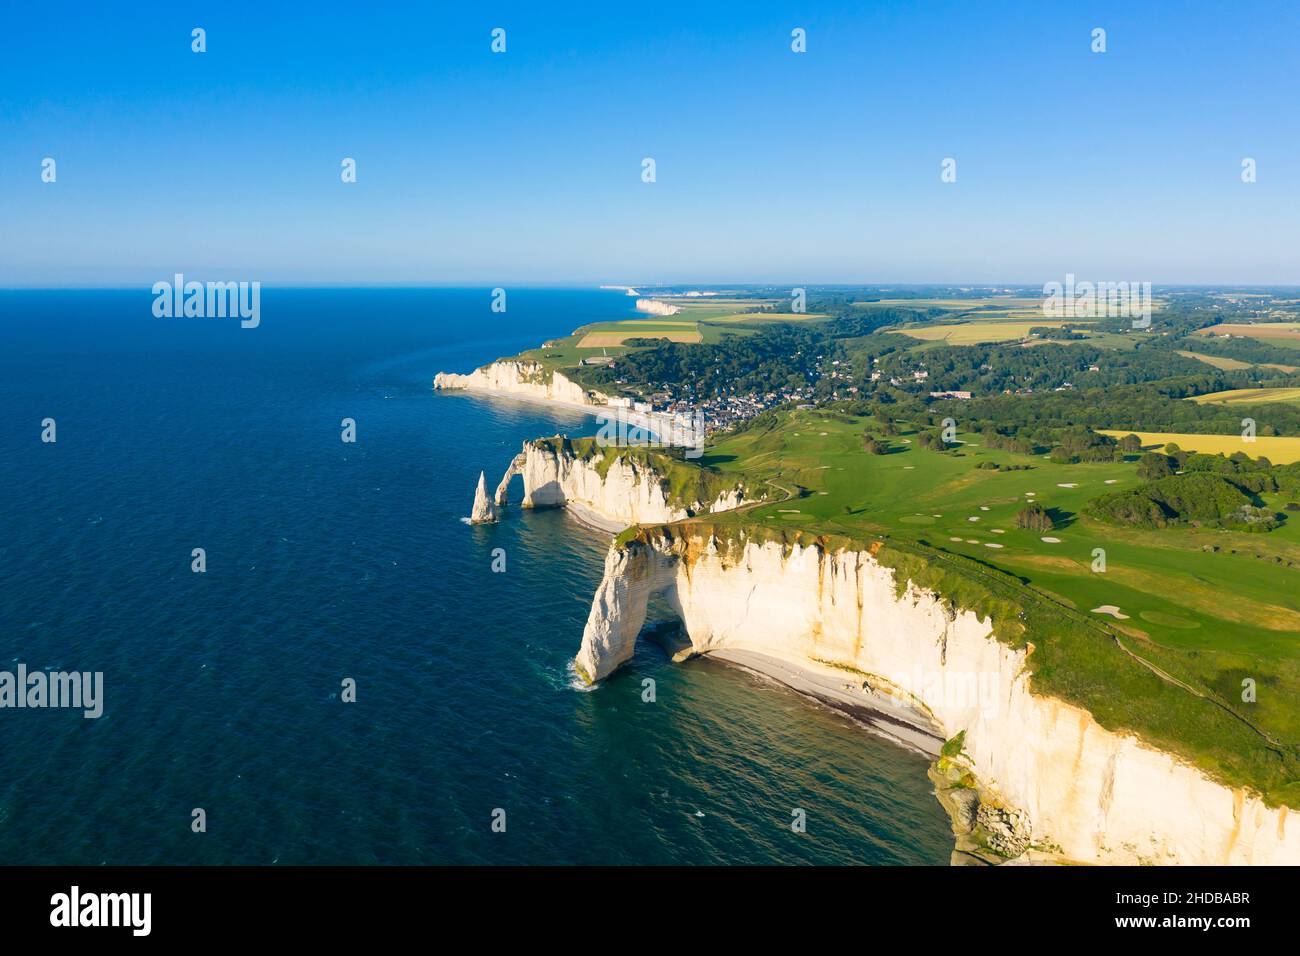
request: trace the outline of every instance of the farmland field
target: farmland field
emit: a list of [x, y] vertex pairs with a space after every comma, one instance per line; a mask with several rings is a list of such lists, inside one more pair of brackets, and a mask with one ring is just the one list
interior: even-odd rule
[[1027, 322], [995, 321], [980, 321], [961, 324], [903, 327], [893, 330], [905, 335], [924, 341], [940, 341], [950, 345], [968, 345], [998, 342], [1015, 341], [1028, 337], [1030, 328], [1039, 327], [1059, 328], [1077, 324], [1078, 320], [1069, 321], [1039, 319]]
[[1265, 340], [1272, 344], [1300, 348], [1300, 323], [1292, 322], [1277, 322], [1275, 323], [1245, 324], [1221, 324], [1199, 330], [1198, 334], [1209, 336], [1219, 336], [1228, 335]]
[[[1252, 442], [1247, 442], [1239, 435], [1213, 435], [1182, 433], [1136, 432], [1144, 447], [1161, 448], [1172, 442], [1185, 450], [1214, 454], [1232, 455], [1237, 452], [1244, 452], [1253, 457], [1265, 456], [1275, 464], [1288, 464], [1300, 460], [1300, 437], [1279, 437], [1259, 436]], [[1117, 430], [1102, 430], [1103, 434], [1120, 437], [1131, 432]]]
[[664, 328], [657, 326], [639, 327], [639, 323], [629, 323], [625, 329], [587, 332], [578, 343], [578, 347], [590, 349], [621, 346], [628, 339], [664, 339], [670, 341], [685, 343], [697, 343], [701, 341], [701, 334], [698, 329], [686, 328]]
[[533, 350], [525, 355], [555, 367], [578, 364], [583, 358], [611, 350], [626, 351], [626, 341], [634, 339], [656, 339], [686, 344], [717, 343], [726, 335], [747, 335], [760, 328], [778, 323], [819, 321], [827, 317], [822, 314], [763, 311], [743, 312], [738, 310], [774, 304], [772, 300], [742, 299], [729, 300], [707, 299], [668, 299], [661, 300], [678, 307], [679, 311], [669, 316], [648, 315], [640, 318], [598, 323], [582, 327], [566, 338], [554, 341], [551, 349]]
[[766, 311], [746, 313], [722, 313], [706, 317], [701, 316], [699, 320], [714, 323], [757, 323], [802, 322], [825, 318], [825, 316], [811, 313], [771, 312]]
[[1177, 354], [1187, 358], [1195, 359], [1218, 369], [1228, 371], [1239, 370], [1252, 367], [1251, 363], [1234, 359], [1218, 357], [1195, 352], [1179, 350]]
[[1300, 388], [1244, 388], [1218, 392], [1197, 396], [1191, 399], [1197, 403], [1248, 404], [1261, 404], [1279, 402], [1300, 403]]
[[853, 303], [856, 307], [888, 307], [925, 309], [934, 308], [963, 313], [985, 310], [1023, 311], [1032, 311], [1042, 315], [1042, 298], [987, 297], [966, 299], [956, 298], [914, 298], [883, 299], [871, 301], [861, 301]]

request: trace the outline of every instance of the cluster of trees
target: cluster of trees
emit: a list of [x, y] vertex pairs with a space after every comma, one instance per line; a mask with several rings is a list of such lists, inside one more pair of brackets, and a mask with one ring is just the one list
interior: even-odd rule
[[[924, 367], [929, 374], [921, 391], [961, 390], [983, 395], [1011, 392], [1047, 391], [1065, 387], [1103, 387], [1150, 382], [1181, 375], [1205, 374], [1209, 366], [1171, 350], [1140, 347], [1127, 352], [1100, 348], [1086, 344], [1069, 345], [1046, 343], [1027, 348], [1017, 344], [978, 346], [936, 346], [918, 352], [907, 350], [916, 343], [907, 341], [901, 349], [893, 340], [901, 337], [884, 332], [863, 345], [850, 342], [847, 346], [855, 374], [854, 384], [875, 390], [889, 389], [888, 380], [896, 377], [910, 382], [911, 371]], [[869, 380], [871, 371], [881, 371], [882, 379], [873, 385]], [[907, 387], [894, 391], [899, 395], [907, 394]], [[1241, 378], [1248, 385], [1254, 380], [1249, 377]]]
[[1054, 463], [1065, 464], [1084, 462], [1107, 462], [1115, 460], [1119, 452], [1119, 443], [1115, 438], [1097, 433], [1085, 427], [1070, 427], [1058, 431], [1057, 442], [1051, 450], [1051, 459]]
[[888, 453], [889, 449], [888, 443], [880, 440], [869, 434], [865, 434], [863, 448], [868, 454], [875, 455], [883, 455]]
[[1055, 523], [1049, 511], [1038, 504], [1030, 504], [1016, 513], [1015, 524], [1017, 528], [1032, 530], [1042, 532], [1054, 530]]
[[1072, 329], [1067, 327], [1036, 326], [1029, 329], [1029, 334], [1057, 340], [1074, 341], [1086, 340], [1089, 336], [1086, 331]]
[[1168, 348], [1179, 349], [1205, 355], [1258, 364], [1272, 363], [1293, 367], [1300, 366], [1300, 353], [1287, 347], [1273, 345], [1259, 339], [1236, 337], [1229, 339], [1218, 336], [1192, 335], [1182, 339], [1161, 344]]
[[655, 339], [650, 347], [629, 352], [613, 367], [600, 367], [585, 374], [584, 381], [595, 387], [614, 384], [619, 378], [631, 383], [665, 388], [700, 398], [714, 398], [729, 394], [765, 393], [814, 387], [821, 383], [820, 394], [828, 398], [836, 386], [831, 382], [821, 382], [821, 371], [839, 360], [847, 369], [849, 358], [842, 341], [867, 337], [883, 326], [917, 319], [918, 313], [912, 310], [882, 309], [865, 312], [846, 305], [831, 306], [812, 300], [808, 306], [810, 312], [829, 312], [834, 318], [816, 323], [779, 323], [750, 335], [731, 335], [714, 344], [684, 344]]
[[1260, 502], [1249, 490], [1221, 475], [1208, 472], [1193, 472], [1160, 478], [1133, 489], [1100, 496], [1088, 504], [1087, 512], [1097, 518], [1125, 525], [1152, 528], [1162, 528], [1177, 524], [1220, 527], [1253, 531], [1266, 531], [1278, 526], [1280, 518]]
[[817, 356], [822, 344], [815, 335], [797, 326], [782, 325], [759, 335], [727, 338], [720, 344], [686, 344], [662, 341], [647, 349], [629, 352], [613, 367], [600, 367], [587, 377], [598, 386], [623, 379], [631, 383], [671, 389], [700, 398], [715, 397], [731, 393], [767, 392], [806, 387], [815, 380], [818, 366]]
[[1148, 453], [1139, 460], [1138, 468], [1139, 476], [1151, 481], [1178, 473], [1207, 473], [1223, 476], [1252, 494], [1280, 491], [1300, 492], [1300, 462], [1276, 466], [1265, 456], [1251, 457], [1242, 450], [1230, 456], [1186, 451], [1172, 443], [1165, 447], [1165, 453]]
[[1255, 420], [1258, 435], [1300, 435], [1300, 405], [1277, 403], [1256, 405], [1199, 403], [1181, 400], [1188, 383], [1177, 380], [1156, 385], [1139, 385], [1058, 392], [1029, 396], [998, 396], [977, 397], [941, 414], [954, 414], [967, 430], [988, 427], [1007, 435], [1035, 434], [1038, 430], [1082, 426], [1094, 429], [1183, 432], [1201, 434], [1240, 434], [1244, 417]]
[[934, 451], [945, 452], [957, 448], [959, 444], [945, 442], [940, 432], [922, 431], [916, 435], [917, 443], [921, 448]]

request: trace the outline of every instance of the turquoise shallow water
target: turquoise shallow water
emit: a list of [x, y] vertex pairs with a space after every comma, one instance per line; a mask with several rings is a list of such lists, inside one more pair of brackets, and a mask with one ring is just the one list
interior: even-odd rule
[[[489, 314], [487, 290], [264, 290], [259, 329], [220, 319], [153, 319], [149, 292], [0, 292], [0, 489], [0, 666], [104, 671], [105, 717], [91, 721], [71, 711], [0, 710], [0, 864], [168, 863], [947, 863], [953, 839], [925, 776], [926, 763], [795, 694], [714, 661], [673, 665], [648, 642], [630, 667], [591, 693], [574, 690], [566, 667], [578, 644], [608, 539], [557, 512], [510, 513], [498, 527], [464, 525], [479, 469], [496, 478], [525, 437], [589, 428], [582, 414], [432, 392], [429, 380], [437, 369], [465, 370], [586, 322], [630, 315], [630, 300], [615, 292], [512, 290], [506, 316]], [[207, 549], [208, 573], [189, 572], [191, 548]], [[358, 443], [339, 441], [341, 418], [357, 420]], [[40, 443], [40, 421], [56, 418], [58, 443]], [[641, 703], [641, 677], [657, 679], [657, 702]], [[339, 702], [342, 678], [357, 680], [357, 703]], [[192, 808], [206, 809], [208, 833], [190, 832]], [[808, 812], [807, 833], [790, 831], [791, 808]], [[506, 550], [507, 572], [491, 573], [493, 548]], [[490, 832], [493, 809], [506, 810], [506, 833]]]

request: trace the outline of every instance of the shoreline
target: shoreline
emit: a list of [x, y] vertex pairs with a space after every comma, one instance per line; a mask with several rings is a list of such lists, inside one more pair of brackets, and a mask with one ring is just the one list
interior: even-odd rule
[[615, 537], [631, 524], [612, 518], [576, 502], [567, 501], [560, 509], [568, 513], [579, 523], [590, 529], [600, 531]]
[[[602, 412], [616, 407], [605, 403], [580, 403], [554, 398], [546, 398], [504, 390], [475, 386], [435, 387], [434, 392], [441, 394], [451, 394], [462, 393], [467, 397], [487, 397], [527, 403], [545, 407], [557, 407], [581, 412], [593, 418], [598, 418]], [[630, 423], [649, 434], [658, 442], [664, 443], [664, 428], [655, 425], [652, 418], [646, 416], [642, 413], [632, 413], [638, 416], [640, 420]], [[670, 446], [665, 443], [663, 447], [691, 447], [689, 446]]]
[[913, 709], [901, 707], [861, 688], [861, 680], [850, 673], [812, 663], [779, 658], [760, 652], [734, 648], [705, 651], [699, 656], [740, 668], [775, 682], [844, 714], [871, 732], [932, 760], [938, 758], [945, 741], [928, 717]]
[[[797, 662], [743, 649], [718, 649], [698, 655], [740, 668], [777, 683], [845, 715], [868, 730], [914, 752], [935, 760], [944, 741], [925, 715], [882, 699], [879, 695], [861, 690], [861, 681], [852, 680], [853, 675], [809, 662]], [[434, 389], [443, 393], [462, 393], [467, 397], [486, 397], [568, 409], [596, 417], [597, 410], [610, 407], [603, 404], [585, 404], [479, 387]], [[562, 508], [578, 523], [588, 529], [614, 536], [633, 524], [611, 518], [576, 502], [566, 501]]]
[[546, 398], [494, 389], [471, 386], [459, 386], [452, 388], [434, 388], [435, 393], [450, 395], [462, 394], [468, 397], [490, 397], [542, 406], [559, 407], [581, 412], [593, 417], [599, 414], [596, 410], [609, 408], [606, 404], [570, 402], [562, 399]]

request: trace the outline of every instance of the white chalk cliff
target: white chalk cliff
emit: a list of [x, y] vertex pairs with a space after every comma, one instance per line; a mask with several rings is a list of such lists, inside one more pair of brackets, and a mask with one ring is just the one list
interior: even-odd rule
[[681, 311], [680, 307], [663, 302], [655, 299], [645, 298], [638, 298], [635, 304], [637, 310], [648, 314], [666, 316], [677, 314]]
[[485, 473], [480, 472], [470, 519], [471, 524], [492, 523], [498, 520], [496, 506], [487, 494]]
[[495, 392], [533, 400], [557, 402], [571, 405], [604, 406], [609, 397], [595, 390], [588, 390], [565, 376], [561, 371], [548, 371], [539, 362], [510, 359], [493, 362], [466, 375], [443, 372], [436, 373], [433, 388], [443, 390], [467, 390]]
[[1181, 759], [1099, 725], [1087, 711], [1063, 701], [1031, 692], [1025, 653], [994, 639], [990, 622], [970, 612], [950, 610], [936, 594], [909, 585], [898, 598], [893, 570], [877, 562], [870, 552], [751, 542], [720, 549], [716, 541], [656, 531], [610, 550], [574, 666], [586, 680], [601, 680], [631, 657], [651, 596], [661, 595], [680, 618], [695, 652], [728, 649], [750, 650], [795, 663], [826, 662], [880, 678], [920, 703], [947, 739], [964, 732], [964, 757], [983, 790], [997, 796], [996, 809], [1027, 829], [1026, 840], [1056, 858], [1106, 864], [1300, 864], [1300, 820], [1289, 821], [1286, 807], [1270, 807], [1254, 794], [1220, 784]]
[[665, 478], [644, 462], [623, 456], [615, 457], [602, 476], [597, 461], [572, 454], [560, 443], [527, 441], [519, 455], [512, 460], [496, 490], [496, 505], [507, 505], [509, 483], [516, 474], [523, 477], [523, 495], [520, 503], [524, 508], [562, 507], [571, 508], [580, 519], [610, 530], [619, 530], [632, 524], [671, 522], [695, 515], [732, 510], [748, 500], [743, 485], [737, 484], [710, 501], [674, 502]]

